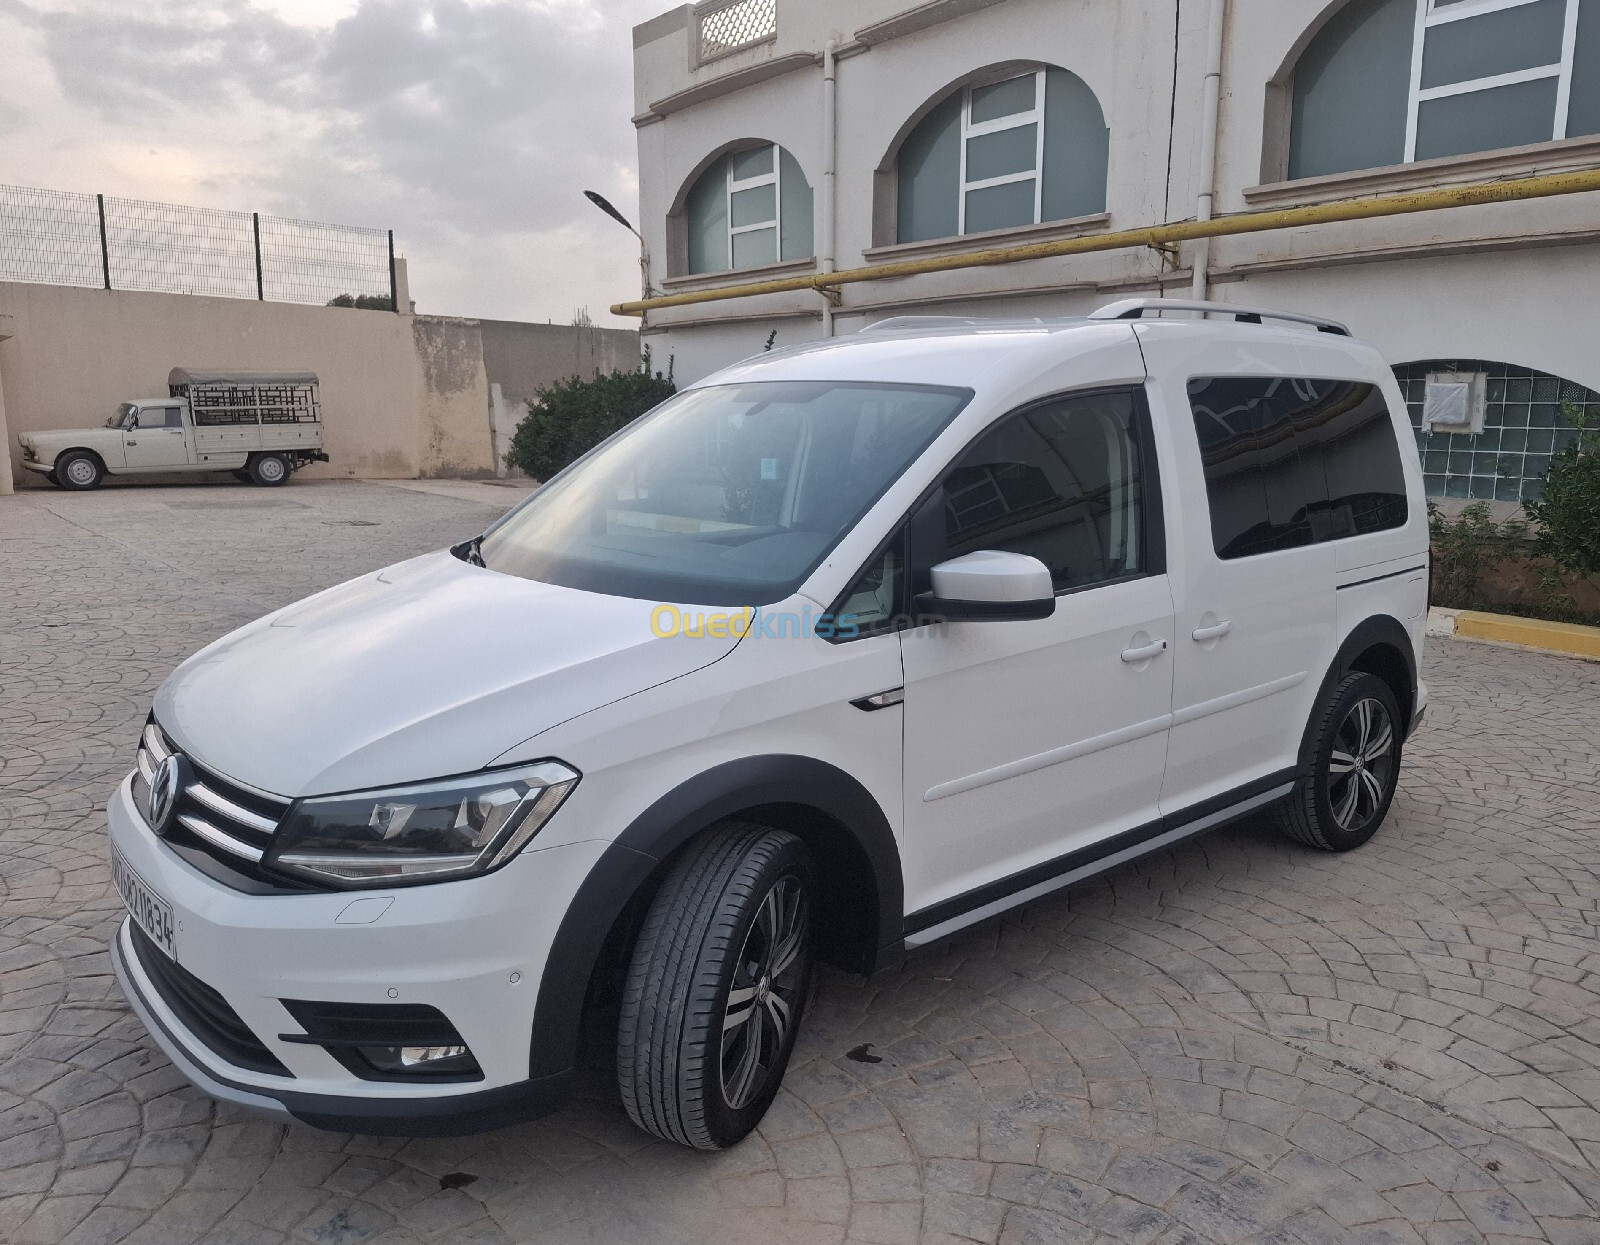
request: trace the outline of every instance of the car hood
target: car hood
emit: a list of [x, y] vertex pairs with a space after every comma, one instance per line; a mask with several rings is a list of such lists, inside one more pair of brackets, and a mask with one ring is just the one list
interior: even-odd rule
[[177, 745], [207, 767], [249, 786], [287, 797], [347, 791], [472, 772], [519, 743], [582, 713], [691, 673], [727, 655], [737, 638], [658, 638], [651, 629], [652, 602], [583, 592], [488, 571], [441, 551], [341, 585], [272, 614], [215, 642], [178, 667], [156, 694], [155, 716]]
[[121, 429], [95, 428], [38, 430], [18, 435], [18, 443], [29, 444], [38, 449], [60, 449], [84, 445], [103, 439], [114, 440], [117, 444], [121, 443], [122, 433]]

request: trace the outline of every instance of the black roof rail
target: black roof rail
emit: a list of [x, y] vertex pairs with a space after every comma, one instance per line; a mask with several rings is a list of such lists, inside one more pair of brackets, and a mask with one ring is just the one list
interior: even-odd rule
[[1112, 303], [1090, 314], [1092, 320], [1137, 320], [1158, 315], [1164, 311], [1181, 311], [1230, 316], [1236, 323], [1261, 324], [1268, 320], [1296, 323], [1312, 326], [1319, 332], [1348, 337], [1353, 335], [1345, 324], [1322, 317], [1209, 301], [1158, 298], [1133, 298]]

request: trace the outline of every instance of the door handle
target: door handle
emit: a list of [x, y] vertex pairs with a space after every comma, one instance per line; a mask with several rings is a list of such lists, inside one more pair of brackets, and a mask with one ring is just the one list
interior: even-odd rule
[[137, 441], [129, 439], [124, 442], [128, 446], [135, 446], [138, 444]]
[[1192, 633], [1192, 638], [1195, 642], [1204, 643], [1224, 637], [1231, 632], [1231, 621], [1224, 620], [1213, 625], [1197, 628]]
[[1121, 654], [1122, 663], [1135, 664], [1149, 660], [1163, 653], [1167, 648], [1167, 641], [1162, 638], [1142, 647], [1125, 649]]

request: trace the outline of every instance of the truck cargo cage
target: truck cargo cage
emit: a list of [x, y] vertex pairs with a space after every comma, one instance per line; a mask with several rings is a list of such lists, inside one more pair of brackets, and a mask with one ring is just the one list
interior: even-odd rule
[[195, 425], [316, 423], [321, 421], [318, 377], [312, 373], [244, 372], [197, 371], [175, 367], [169, 375], [170, 396], [189, 400]]

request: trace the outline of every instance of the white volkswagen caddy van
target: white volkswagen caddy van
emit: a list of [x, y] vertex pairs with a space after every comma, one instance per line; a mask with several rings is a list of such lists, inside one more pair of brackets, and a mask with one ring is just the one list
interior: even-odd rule
[[1428, 558], [1425, 506], [1401, 396], [1381, 356], [1332, 323], [1231, 307], [1136, 300], [1069, 323], [909, 320], [738, 364], [680, 393], [558, 475], [483, 535], [327, 590], [218, 640], [181, 665], [159, 690], [132, 772], [109, 802], [113, 874], [131, 913], [113, 940], [116, 970], [132, 1005], [179, 1069], [212, 1095], [325, 1127], [412, 1136], [468, 1131], [525, 1119], [564, 1101], [581, 1066], [604, 1062], [632, 1119], [655, 1135], [703, 1149], [734, 1144], [758, 1123], [783, 1078], [817, 960], [865, 974], [900, 952], [1257, 809], [1306, 845], [1335, 853], [1363, 845], [1383, 822], [1426, 694], [1419, 678]]

